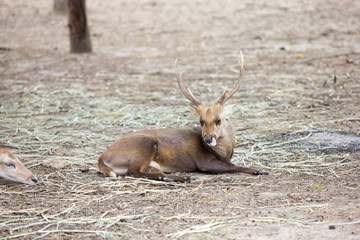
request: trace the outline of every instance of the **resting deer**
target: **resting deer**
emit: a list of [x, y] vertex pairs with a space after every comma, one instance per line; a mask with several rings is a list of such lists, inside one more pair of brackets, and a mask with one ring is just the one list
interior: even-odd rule
[[267, 174], [266, 172], [235, 165], [230, 162], [233, 152], [235, 144], [235, 134], [233, 126], [230, 119], [234, 105], [224, 106], [225, 102], [240, 88], [240, 81], [243, 75], [243, 57], [241, 53], [240, 70], [240, 76], [233, 89], [228, 92], [224, 91], [218, 101], [212, 106], [206, 106], [196, 99], [190, 90], [186, 91], [181, 77], [178, 73], [176, 60], [175, 65], [175, 72], [179, 87], [184, 96], [192, 102], [191, 112], [198, 117], [201, 126], [191, 127], [148, 130], [144, 130], [128, 134], [114, 142], [98, 159], [98, 169], [106, 176], [111, 176], [115, 177], [119, 175], [147, 178], [156, 180], [188, 182], [195, 178], [187, 176], [177, 176], [165, 174], [171, 172], [194, 172], [198, 171], [210, 173], [245, 173], [254, 175]]
[[19, 160], [19, 159], [10, 152], [6, 150], [0, 148], [0, 177], [1, 177], [8, 180], [21, 183], [33, 185], [37, 183], [37, 179], [32, 172], [25, 167]]

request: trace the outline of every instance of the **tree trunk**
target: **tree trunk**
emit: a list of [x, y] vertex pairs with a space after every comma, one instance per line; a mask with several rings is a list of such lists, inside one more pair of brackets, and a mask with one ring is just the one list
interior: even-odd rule
[[70, 44], [71, 48], [70, 53], [87, 53], [92, 52], [91, 41], [88, 27], [87, 22], [85, 0], [68, 0], [69, 16], [69, 24], [68, 24], [70, 32]]
[[65, 15], [66, 15], [68, 11], [68, 7], [67, 0], [54, 0], [53, 3], [53, 11], [58, 14]]

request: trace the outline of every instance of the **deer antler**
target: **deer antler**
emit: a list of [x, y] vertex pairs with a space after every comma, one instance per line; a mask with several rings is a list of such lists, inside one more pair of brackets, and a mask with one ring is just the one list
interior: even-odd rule
[[243, 76], [243, 72], [244, 60], [243, 55], [241, 50], [240, 52], [240, 59], [238, 60], [240, 67], [240, 74], [238, 80], [235, 85], [233, 89], [231, 89], [227, 94], [227, 92], [226, 88], [220, 97], [217, 103], [221, 104], [222, 105], [239, 89], [242, 76]]
[[182, 76], [182, 74], [180, 75], [178, 74], [177, 65], [177, 58], [175, 61], [175, 72], [177, 79], [178, 84], [180, 89], [184, 96], [190, 100], [191, 102], [197, 106], [202, 105], [202, 103], [198, 100], [195, 98], [190, 89], [186, 90], [183, 84], [181, 76]]

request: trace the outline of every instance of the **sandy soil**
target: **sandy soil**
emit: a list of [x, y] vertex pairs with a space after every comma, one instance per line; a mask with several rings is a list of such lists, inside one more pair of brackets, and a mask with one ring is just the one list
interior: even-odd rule
[[[79, 55], [69, 54], [67, 19], [52, 12], [52, 1], [20, 1], [2, 0], [0, 6], [0, 146], [14, 152], [39, 177], [39, 185], [29, 186], [0, 181], [0, 238], [43, 239], [105, 238], [128, 239], [360, 239], [360, 199], [359, 150], [360, 118], [359, 110], [360, 88], [360, 1], [339, 1], [187, 1], [88, 1], [88, 14], [94, 53]], [[246, 73], [240, 90], [229, 102], [238, 106], [232, 120], [237, 130], [237, 144], [233, 161], [238, 164], [265, 169], [270, 172], [269, 176], [253, 176], [230, 174], [213, 175], [196, 173], [200, 180], [190, 184], [166, 183], [130, 178], [108, 179], [99, 174], [96, 168], [97, 157], [117, 138], [136, 129], [167, 127], [180, 127], [194, 124], [187, 110], [188, 103], [177, 88], [173, 68], [174, 60], [178, 58], [179, 71], [185, 71], [184, 81], [202, 101], [212, 105], [226, 85], [231, 87], [237, 77], [237, 60], [239, 49], [244, 53]], [[57, 170], [46, 163], [55, 160], [68, 161], [71, 165]], [[83, 166], [90, 167], [88, 172], [80, 171]]]

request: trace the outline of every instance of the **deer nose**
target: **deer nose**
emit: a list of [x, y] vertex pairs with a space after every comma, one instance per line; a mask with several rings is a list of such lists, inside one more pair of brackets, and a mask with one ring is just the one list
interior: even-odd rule
[[37, 183], [38, 181], [36, 177], [35, 178], [31, 178], [31, 180], [32, 182]]
[[209, 144], [212, 142], [212, 137], [208, 136], [205, 137], [205, 142]]

